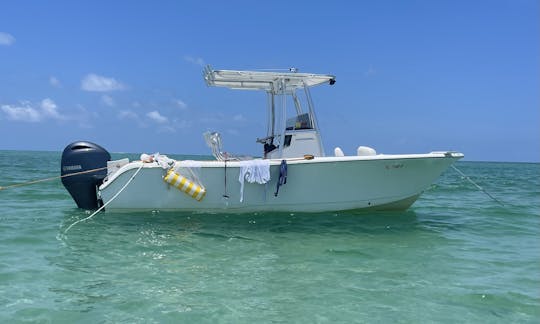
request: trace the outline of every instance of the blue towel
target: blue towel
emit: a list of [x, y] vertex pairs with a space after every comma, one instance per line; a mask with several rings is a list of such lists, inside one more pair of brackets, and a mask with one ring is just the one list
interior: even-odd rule
[[280, 170], [279, 177], [277, 182], [277, 186], [275, 194], [275, 197], [279, 196], [278, 195], [279, 189], [282, 185], [286, 184], [287, 180], [287, 165], [286, 160], [282, 160], [280, 166]]

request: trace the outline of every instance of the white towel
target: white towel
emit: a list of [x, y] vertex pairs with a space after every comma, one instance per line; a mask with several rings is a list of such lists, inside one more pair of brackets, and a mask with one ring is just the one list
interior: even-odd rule
[[241, 186], [240, 189], [240, 202], [244, 202], [243, 201], [244, 179], [251, 183], [266, 184], [270, 179], [270, 164], [269, 160], [264, 160], [258, 159], [256, 160], [249, 160], [240, 162], [240, 166], [239, 181]]

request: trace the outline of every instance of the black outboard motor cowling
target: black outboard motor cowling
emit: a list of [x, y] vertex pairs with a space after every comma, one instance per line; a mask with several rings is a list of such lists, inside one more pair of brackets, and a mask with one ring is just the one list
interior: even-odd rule
[[[64, 149], [61, 162], [61, 174], [62, 176], [106, 167], [111, 158], [110, 154], [102, 147], [94, 143], [83, 141], [78, 141], [70, 144]], [[98, 187], [103, 181], [107, 174], [107, 170], [103, 169], [98, 171], [85, 173], [78, 175], [63, 177], [62, 182], [65, 187], [71, 195], [79, 208], [88, 209], [94, 209], [98, 208], [98, 201], [96, 193]]]

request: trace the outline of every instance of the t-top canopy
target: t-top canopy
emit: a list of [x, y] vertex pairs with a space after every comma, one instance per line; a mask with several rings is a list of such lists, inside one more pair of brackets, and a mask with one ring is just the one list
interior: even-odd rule
[[325, 75], [304, 73], [288, 72], [271, 72], [249, 71], [221, 70], [213, 70], [210, 66], [206, 66], [204, 73], [205, 80], [208, 86], [216, 86], [227, 87], [233, 89], [256, 90], [264, 90], [275, 94], [294, 91], [299, 88], [309, 87], [327, 83], [331, 85], [335, 83], [335, 76], [331, 75]]

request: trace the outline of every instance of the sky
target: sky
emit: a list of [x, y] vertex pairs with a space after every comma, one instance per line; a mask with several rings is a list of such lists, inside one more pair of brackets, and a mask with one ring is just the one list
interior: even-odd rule
[[311, 91], [327, 155], [338, 145], [347, 155], [354, 154], [359, 145], [374, 147], [378, 153], [422, 153], [451, 150], [463, 152], [468, 161], [503, 161], [540, 162], [540, 2], [536, 0], [344, 1], [33, 1], [0, 2], [0, 150], [36, 150], [61, 151], [69, 143], [80, 140], [92, 141], [114, 152], [210, 155], [201, 133], [210, 130], [222, 133], [224, 151], [261, 156], [262, 148], [254, 139], [266, 136], [266, 97], [264, 93], [207, 87], [202, 76], [203, 67], [208, 64], [217, 69], [249, 70], [297, 68], [301, 72], [336, 75], [336, 85], [315, 87]]

